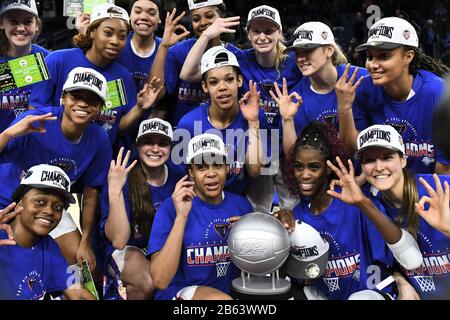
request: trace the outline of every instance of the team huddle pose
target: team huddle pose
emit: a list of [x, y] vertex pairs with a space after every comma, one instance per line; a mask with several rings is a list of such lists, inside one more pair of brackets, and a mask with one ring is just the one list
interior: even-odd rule
[[[262, 3], [248, 12], [247, 19], [227, 13], [226, 0], [186, 0], [190, 12], [163, 12], [161, 0], [131, 0], [129, 11], [110, 3], [96, 5], [90, 14], [78, 14], [73, 48], [50, 51], [34, 43], [42, 29], [35, 0], [8, 0], [0, 4], [0, 64], [32, 55], [44, 58], [49, 79], [0, 92], [0, 300], [29, 299], [224, 300], [237, 299], [231, 283], [241, 274], [228, 247], [229, 232], [242, 216], [256, 212], [276, 216], [290, 235], [303, 223], [320, 235], [305, 241], [327, 243], [328, 259], [319, 277], [305, 277], [304, 271], [292, 272], [280, 267], [280, 275], [290, 281], [294, 299], [329, 300], [366, 299], [388, 300], [450, 299], [450, 161], [433, 140], [433, 116], [446, 90], [444, 78], [450, 75], [450, 68], [421, 52], [417, 31], [409, 21], [396, 17], [381, 18], [368, 30], [367, 40], [355, 49], [366, 53], [366, 66], [350, 65], [333, 36], [332, 27], [320, 21], [300, 22], [291, 45], [287, 47], [279, 10]], [[74, 276], [73, 265], [90, 269], [95, 289]], [[242, 26], [248, 38], [248, 50], [233, 44], [233, 34]], [[156, 36], [156, 29], [164, 23], [163, 38]], [[313, 259], [317, 250], [303, 248]]]

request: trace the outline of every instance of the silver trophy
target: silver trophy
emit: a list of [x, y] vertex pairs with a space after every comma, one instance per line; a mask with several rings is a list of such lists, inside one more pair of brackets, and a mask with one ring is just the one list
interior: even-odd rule
[[269, 214], [255, 212], [245, 215], [231, 228], [228, 240], [228, 245], [233, 263], [241, 270], [241, 277], [233, 280], [232, 284], [233, 290], [244, 295], [259, 296], [269, 296], [273, 297], [288, 293], [290, 291], [291, 285], [288, 280], [280, 278], [278, 269], [283, 265], [289, 255], [290, 249], [290, 242], [289, 235], [285, 228], [279, 220]]

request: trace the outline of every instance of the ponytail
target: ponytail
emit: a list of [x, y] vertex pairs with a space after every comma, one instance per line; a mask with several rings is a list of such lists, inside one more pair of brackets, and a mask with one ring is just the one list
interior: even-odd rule
[[[152, 195], [149, 189], [145, 173], [139, 160], [138, 164], [129, 172], [129, 196], [132, 214], [131, 225], [131, 231], [133, 235], [137, 231], [138, 231], [140, 235], [144, 237], [145, 242], [147, 242], [149, 237], [156, 209], [152, 205]], [[138, 230], [136, 230], [138, 226]]]
[[406, 50], [414, 50], [414, 57], [412, 61], [409, 65], [409, 70], [410, 74], [415, 74], [419, 69], [423, 69], [427, 71], [431, 72], [443, 78], [450, 74], [450, 68], [444, 64], [440, 61], [429, 56], [423, 53], [423, 52], [420, 48], [410, 47], [405, 47]]
[[334, 48], [334, 52], [331, 58], [332, 60], [333, 65], [335, 66], [348, 63], [348, 60], [344, 54], [338, 44], [332, 44], [333, 48]]
[[416, 240], [419, 228], [419, 217], [415, 210], [415, 205], [419, 200], [417, 188], [418, 188], [416, 180], [412, 173], [407, 169], [403, 167], [403, 172], [404, 180], [402, 206], [398, 215], [394, 219], [395, 224], [402, 228], [407, 221], [407, 230]]
[[285, 51], [286, 47], [284, 44], [284, 38], [282, 37], [278, 42], [276, 47], [276, 51], [275, 68], [278, 74], [280, 74], [280, 70], [282, 67], [288, 56], [284, 51]]

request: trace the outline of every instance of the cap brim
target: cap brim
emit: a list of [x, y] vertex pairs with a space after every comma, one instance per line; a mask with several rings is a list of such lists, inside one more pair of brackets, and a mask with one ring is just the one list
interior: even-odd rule
[[290, 253], [285, 263], [282, 267], [282, 271], [286, 272], [289, 276], [298, 279], [313, 279], [306, 274], [306, 267], [311, 264], [315, 264], [322, 267], [317, 277], [317, 278], [323, 275], [325, 271], [327, 264], [328, 258], [328, 254], [329, 250], [328, 250], [316, 259], [309, 261], [301, 261], [293, 257]]
[[26, 184], [34, 188], [41, 189], [49, 189], [57, 191], [61, 193], [67, 200], [67, 201], [72, 204], [77, 202], [76, 201], [72, 194], [62, 189], [54, 187], [51, 187], [47, 185], [35, 184]]
[[217, 163], [216, 160], [221, 159], [219, 163], [227, 164], [227, 155], [224, 153], [218, 152], [214, 152], [206, 151], [208, 152], [199, 153], [194, 156], [187, 159], [187, 163], [190, 164], [200, 164], [204, 163], [204, 157], [208, 160], [212, 160], [211, 162]]
[[369, 42], [364, 44], [363, 44], [356, 47], [355, 50], [357, 52], [364, 51], [368, 49], [369, 48], [388, 49], [389, 50], [397, 48], [401, 46], [402, 46], [402, 44], [386, 42]]
[[278, 29], [282, 30], [282, 26], [278, 24], [278, 23], [271, 19], [266, 17], [257, 17], [253, 18], [247, 22], [246, 27], [246, 28], [248, 32], [248, 28], [251, 23], [257, 20], [263, 20], [271, 23], [276, 26], [277, 26]]
[[314, 49], [323, 45], [324, 44], [314, 44], [310, 43], [312, 44], [299, 44], [294, 46], [294, 45], [291, 46], [286, 48], [283, 52], [284, 53], [298, 49]]
[[23, 11], [33, 14], [34, 16], [38, 16], [38, 14], [31, 9], [27, 8], [10, 8], [6, 9], [0, 12], [0, 15], [2, 15], [7, 12], [15, 10]]
[[151, 135], [155, 135], [162, 136], [160, 137], [166, 138], [172, 142], [174, 140], [169, 136], [167, 135], [162, 133], [152, 132], [149, 132], [145, 133], [136, 138], [136, 142], [137, 142], [143, 138], [143, 137]]
[[355, 159], [360, 160], [360, 154], [364, 151], [370, 148], [375, 147], [383, 148], [398, 152], [399, 152], [403, 154], [405, 153], [403, 151], [393, 147], [384, 145], [378, 145], [374, 144], [362, 148], [356, 151], [354, 157], [355, 155]]
[[84, 87], [74, 86], [76, 87], [65, 88], [64, 91], [66, 92], [70, 92], [78, 90], [84, 90], [89, 91], [93, 93], [99, 97], [103, 102], [106, 102], [106, 97], [102, 97], [102, 96], [98, 94], [98, 92], [92, 89]]

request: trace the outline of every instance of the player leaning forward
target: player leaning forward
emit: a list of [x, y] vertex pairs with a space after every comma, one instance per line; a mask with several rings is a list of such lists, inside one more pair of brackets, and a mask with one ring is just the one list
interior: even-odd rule
[[227, 156], [224, 143], [220, 137], [210, 134], [202, 134], [191, 139], [188, 144], [187, 158], [189, 177], [185, 176], [177, 184], [172, 197], [164, 201], [158, 209], [154, 220], [149, 242], [148, 252], [151, 257], [150, 273], [156, 287], [161, 290], [155, 294], [155, 299], [181, 299], [185, 300], [230, 299], [228, 295], [232, 280], [238, 276], [237, 268], [231, 262], [227, 244], [229, 230], [232, 222], [238, 220], [240, 216], [244, 215], [252, 211], [252, 207], [245, 197], [223, 191], [228, 173]]

